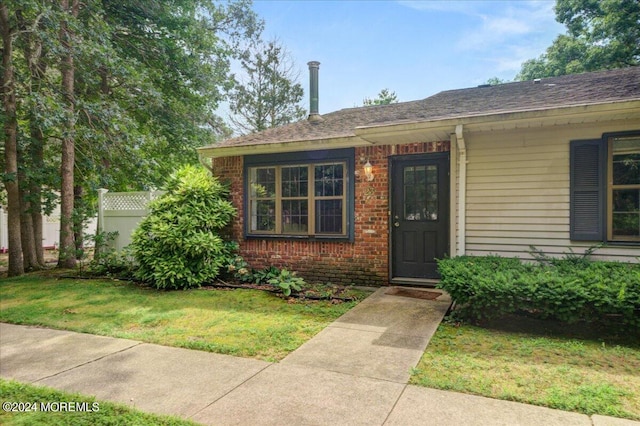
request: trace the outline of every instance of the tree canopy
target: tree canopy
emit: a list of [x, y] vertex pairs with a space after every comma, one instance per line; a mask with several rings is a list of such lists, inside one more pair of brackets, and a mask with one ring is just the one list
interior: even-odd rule
[[522, 80], [609, 69], [640, 65], [640, 2], [636, 0], [557, 0], [555, 8], [556, 20], [567, 26], [567, 34], [559, 35], [545, 53], [538, 58], [529, 60], [525, 62], [516, 78]]
[[306, 110], [299, 105], [304, 93], [302, 86], [298, 81], [299, 76], [290, 55], [281, 43], [277, 39], [264, 43], [260, 41], [243, 53], [241, 60], [241, 66], [245, 74], [245, 78], [238, 82], [230, 95], [230, 109], [232, 113], [230, 120], [235, 130], [243, 134], [255, 132], [297, 121], [303, 118], [306, 114]]
[[382, 105], [386, 105], [399, 102], [396, 93], [385, 88], [378, 93], [377, 98], [371, 99], [366, 97], [363, 101], [363, 106]]
[[[18, 260], [32, 258], [27, 252], [41, 245], [41, 213], [48, 211], [59, 196], [63, 201], [61, 241], [65, 246], [59, 253], [71, 260], [64, 266], [71, 266], [75, 261], [68, 223], [73, 221], [76, 245], [82, 234], [78, 228], [91, 207], [98, 187], [106, 187], [112, 190], [137, 190], [161, 186], [176, 167], [197, 162], [195, 147], [212, 143], [228, 131], [222, 119], [214, 113], [235, 83], [230, 68], [231, 61], [245, 51], [243, 46], [259, 38], [263, 24], [253, 11], [249, 0], [222, 2], [211, 0], [161, 0], [150, 2], [130, 0], [65, 0], [54, 1], [16, 0], [0, 3], [3, 66], [1, 83], [3, 108], [0, 118], [4, 131], [5, 166], [3, 176], [10, 219], [10, 274], [20, 274], [24, 266]], [[37, 267], [41, 259], [24, 264], [27, 269]]]

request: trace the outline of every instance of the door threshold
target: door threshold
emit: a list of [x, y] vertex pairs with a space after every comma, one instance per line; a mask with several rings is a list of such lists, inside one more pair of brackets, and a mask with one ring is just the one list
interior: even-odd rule
[[420, 286], [429, 287], [435, 287], [440, 281], [440, 279], [432, 278], [434, 279], [424, 278], [406, 278], [396, 277], [390, 279], [390, 283], [396, 285]]

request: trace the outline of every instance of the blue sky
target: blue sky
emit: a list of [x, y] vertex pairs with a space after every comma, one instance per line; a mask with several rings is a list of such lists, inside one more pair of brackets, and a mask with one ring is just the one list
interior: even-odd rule
[[565, 28], [556, 22], [553, 10], [554, 1], [393, 1], [389, 0], [367, 1], [296, 1], [254, 0], [254, 9], [265, 21], [264, 40], [278, 38], [287, 49], [300, 73], [299, 79], [305, 90], [304, 106], [308, 109], [308, 80], [307, 61], [320, 61], [320, 114], [361, 105], [365, 97], [374, 98], [383, 87], [395, 91], [400, 101], [422, 99], [443, 90], [477, 86], [492, 77], [512, 80], [525, 60], [539, 56]]

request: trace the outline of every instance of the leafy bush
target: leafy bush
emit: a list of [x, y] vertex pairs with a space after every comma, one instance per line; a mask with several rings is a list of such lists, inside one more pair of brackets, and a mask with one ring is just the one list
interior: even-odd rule
[[94, 241], [94, 254], [93, 259], [89, 262], [86, 273], [89, 275], [102, 276], [109, 276], [123, 278], [133, 278], [135, 270], [135, 264], [131, 255], [127, 249], [123, 250], [122, 253], [118, 253], [110, 244], [117, 236], [119, 232], [106, 232], [98, 231], [95, 235], [88, 237]]
[[228, 200], [228, 189], [201, 167], [187, 166], [179, 170], [168, 179], [167, 193], [149, 204], [150, 213], [139, 225], [132, 235], [131, 250], [139, 266], [135, 274], [138, 278], [160, 289], [183, 289], [197, 287], [214, 279], [230, 255], [230, 248], [218, 234], [227, 225], [236, 214], [236, 210]]
[[290, 296], [293, 290], [298, 292], [302, 290], [303, 286], [306, 284], [303, 278], [296, 276], [296, 272], [291, 272], [286, 269], [280, 269], [274, 266], [269, 266], [261, 270], [256, 270], [250, 267], [248, 263], [240, 256], [235, 256], [227, 265], [227, 273], [240, 282], [249, 283], [258, 285], [267, 284], [271, 285], [282, 291], [285, 296]]
[[239, 281], [243, 282], [248, 283], [254, 282], [254, 278], [253, 271], [245, 260], [240, 256], [234, 256], [232, 260], [227, 263], [227, 274]]
[[440, 260], [438, 264], [442, 278], [438, 286], [448, 292], [456, 302], [456, 314], [471, 320], [495, 318], [520, 311], [532, 313], [542, 318], [551, 318], [571, 323], [579, 321], [598, 322], [618, 322], [629, 326], [640, 327], [640, 265], [612, 262], [576, 261], [576, 256], [570, 256], [550, 262], [526, 263], [516, 259], [493, 256], [479, 257], [464, 256]]
[[274, 266], [270, 266], [261, 270], [253, 271], [253, 281], [257, 284], [264, 284], [269, 283], [271, 279], [278, 278], [281, 274], [281, 270]]
[[291, 272], [286, 269], [281, 269], [278, 275], [268, 280], [269, 284], [270, 284], [281, 289], [283, 294], [287, 296], [291, 295], [292, 290], [300, 291], [305, 284], [304, 278], [297, 277], [295, 272]]

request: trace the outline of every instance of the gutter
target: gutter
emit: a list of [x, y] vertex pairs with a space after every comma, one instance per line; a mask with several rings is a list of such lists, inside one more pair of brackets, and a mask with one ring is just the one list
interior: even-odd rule
[[203, 152], [199, 150], [197, 150], [198, 160], [200, 164], [204, 167], [212, 174], [214, 174], [214, 171], [212, 165], [211, 167], [211, 162], [207, 162], [206, 160], [212, 158], [210, 157], [205, 156]]
[[599, 104], [587, 104], [534, 110], [497, 112], [490, 114], [462, 115], [457, 117], [441, 118], [360, 126], [350, 129], [354, 133], [327, 137], [319, 137], [315, 139], [291, 140], [279, 142], [262, 143], [258, 140], [249, 144], [220, 146], [212, 145], [196, 148], [200, 157], [207, 158], [214, 158], [255, 154], [280, 153], [298, 151], [319, 150], [365, 146], [398, 144], [398, 137], [427, 139], [435, 135], [449, 135], [454, 127], [463, 121], [467, 132], [489, 131], [550, 126], [573, 123], [580, 124], [610, 120], [640, 118], [640, 99], [633, 99]]
[[466, 176], [467, 168], [466, 145], [463, 133], [463, 124], [457, 124], [455, 130], [457, 142], [459, 165], [459, 179], [458, 202], [458, 224], [459, 242], [457, 248], [457, 255], [460, 256], [465, 255], [466, 251]]
[[599, 122], [605, 120], [622, 119], [632, 117], [640, 117], [640, 99], [629, 100], [595, 104], [586, 104], [518, 111], [504, 111], [487, 114], [482, 113], [462, 115], [451, 117], [390, 123], [385, 123], [355, 127], [356, 136], [365, 137], [375, 143], [386, 144], [380, 139], [400, 135], [404, 133], [411, 133], [427, 131], [435, 131], [445, 128], [450, 128], [463, 122], [467, 131], [491, 131], [508, 127], [512, 129], [552, 126], [560, 124]]
[[260, 154], [283, 153], [297, 151], [308, 151], [347, 148], [363, 146], [371, 146], [372, 143], [358, 136], [341, 136], [343, 137], [313, 139], [282, 142], [274, 142], [262, 144], [258, 143], [247, 145], [216, 147], [215, 145], [196, 148], [199, 158], [203, 159], [236, 156], [240, 156], [250, 154]]

